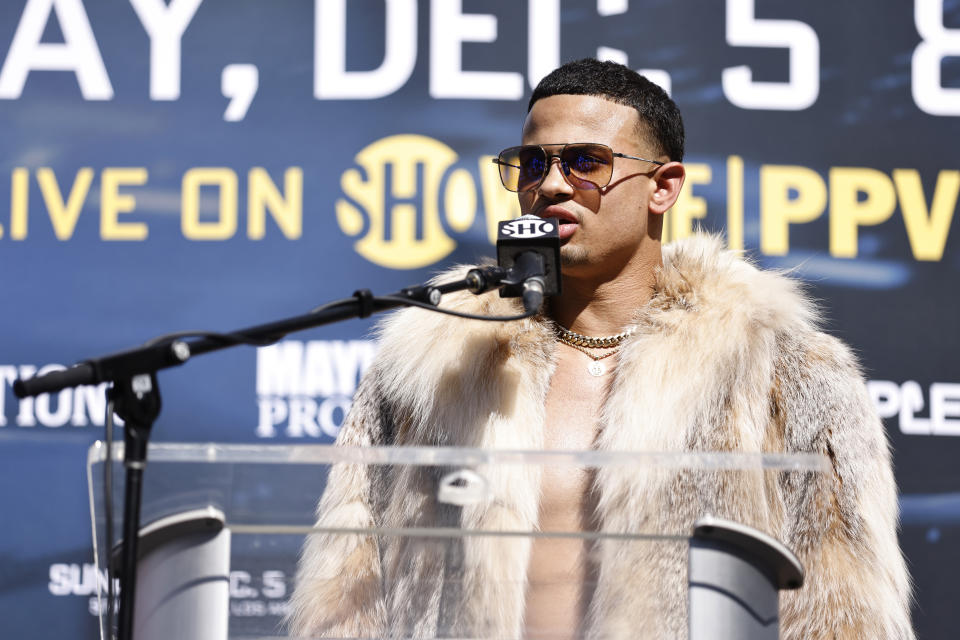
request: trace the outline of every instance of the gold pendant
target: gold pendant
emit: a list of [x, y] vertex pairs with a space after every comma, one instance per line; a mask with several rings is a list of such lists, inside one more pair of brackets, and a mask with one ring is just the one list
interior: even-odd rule
[[599, 361], [593, 361], [588, 367], [588, 371], [592, 376], [599, 377], [605, 373], [605, 367]]

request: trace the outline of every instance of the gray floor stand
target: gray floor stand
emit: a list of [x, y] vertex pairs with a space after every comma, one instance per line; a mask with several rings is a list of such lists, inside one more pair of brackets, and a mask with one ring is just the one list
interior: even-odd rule
[[696, 523], [690, 543], [688, 572], [689, 590], [689, 640], [776, 640], [779, 636], [779, 590], [800, 588], [803, 582], [803, 570], [797, 558], [781, 543], [761, 532], [737, 523], [714, 518], [704, 518]]
[[140, 533], [140, 547], [134, 617], [134, 639], [142, 640], [228, 640], [229, 602], [230, 531], [224, 527], [224, 515], [213, 507], [173, 515], [145, 526]]

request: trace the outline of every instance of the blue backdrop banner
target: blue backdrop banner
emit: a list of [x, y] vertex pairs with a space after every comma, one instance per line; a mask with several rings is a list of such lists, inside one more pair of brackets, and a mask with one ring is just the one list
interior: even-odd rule
[[[952, 568], [960, 563], [960, 314], [957, 203], [960, 192], [960, 1], [803, 3], [780, 0], [230, 0], [9, 0], [0, 5], [0, 165], [0, 476], [6, 489], [0, 556], [0, 636], [96, 638], [96, 589], [84, 471], [87, 447], [105, 431], [103, 384], [18, 401], [12, 394], [12, 381], [141, 343], [154, 336], [180, 330], [229, 330], [298, 314], [364, 287], [383, 294], [423, 280], [444, 267], [492, 255], [497, 222], [518, 215], [516, 197], [502, 189], [491, 156], [517, 142], [531, 87], [560, 62], [587, 56], [618, 60], [642, 72], [669, 91], [685, 115], [688, 182], [665, 224], [668, 241], [702, 228], [720, 233], [764, 267], [793, 270], [829, 312], [827, 329], [857, 350], [893, 446], [903, 517], [901, 541], [917, 585], [916, 625], [921, 638], [953, 637]], [[369, 319], [298, 333], [270, 347], [229, 349], [159, 374], [165, 407], [152, 433], [155, 441], [325, 443], [335, 438], [360, 377], [376, 352]], [[243, 606], [249, 585], [277, 584], [276, 568], [266, 567], [231, 579], [237, 609], [275, 616], [283, 609]]]

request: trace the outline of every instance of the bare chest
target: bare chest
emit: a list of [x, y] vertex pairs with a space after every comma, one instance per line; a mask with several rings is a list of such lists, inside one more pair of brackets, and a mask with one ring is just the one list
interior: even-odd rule
[[[588, 368], [596, 363], [583, 354], [558, 344], [557, 366], [550, 383], [545, 403], [545, 414], [544, 449], [573, 450], [592, 449], [612, 373], [599, 376], [592, 375]], [[615, 364], [615, 357], [600, 361], [603, 367], [609, 372]]]
[[[595, 377], [586, 370], [591, 361], [584, 354], [561, 347], [546, 399], [544, 433], [544, 448], [550, 450], [580, 451], [593, 449], [598, 429], [609, 376]], [[589, 487], [588, 471], [572, 472], [569, 467], [543, 469], [541, 486], [540, 527], [553, 525], [567, 528], [579, 525], [579, 511]]]
[[[532, 545], [528, 576], [528, 584], [525, 621], [527, 638], [549, 637], [554, 638], [576, 637], [592, 593], [594, 570], [589, 561], [587, 542], [576, 537], [536, 538]], [[547, 395], [544, 431], [544, 448], [558, 450], [588, 450], [593, 448], [610, 375], [595, 377], [588, 372], [589, 358], [573, 350], [560, 348], [555, 372]], [[547, 466], [542, 471], [538, 527], [541, 532], [577, 532], [593, 529], [594, 497], [591, 491], [594, 476], [589, 469], [553, 468]]]

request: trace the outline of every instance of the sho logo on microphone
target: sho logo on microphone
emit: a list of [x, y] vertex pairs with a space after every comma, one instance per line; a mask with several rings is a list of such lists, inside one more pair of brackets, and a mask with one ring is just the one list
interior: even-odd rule
[[500, 233], [504, 236], [519, 239], [526, 239], [542, 237], [552, 233], [555, 229], [556, 225], [551, 221], [538, 218], [534, 216], [527, 215], [517, 219], [502, 223], [500, 227]]

